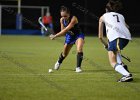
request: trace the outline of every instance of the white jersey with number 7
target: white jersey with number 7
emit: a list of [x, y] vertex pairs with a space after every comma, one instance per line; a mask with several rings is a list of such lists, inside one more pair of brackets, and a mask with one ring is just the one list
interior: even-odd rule
[[125, 20], [123, 16], [123, 15], [120, 14], [115, 12], [109, 12], [105, 13], [102, 17], [103, 23], [104, 21], [106, 28], [106, 33], [107, 37], [110, 42], [118, 38], [122, 38], [126, 39], [131, 40], [131, 34], [129, 30], [126, 25]]

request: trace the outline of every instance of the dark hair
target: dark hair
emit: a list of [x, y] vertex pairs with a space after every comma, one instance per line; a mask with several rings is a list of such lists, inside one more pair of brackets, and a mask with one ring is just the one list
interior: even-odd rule
[[119, 0], [109, 0], [109, 1], [106, 6], [106, 8], [109, 12], [113, 11], [116, 12], [122, 9], [122, 2]]
[[61, 6], [60, 11], [60, 12], [65, 11], [70, 14], [70, 9], [69, 8], [65, 6]]

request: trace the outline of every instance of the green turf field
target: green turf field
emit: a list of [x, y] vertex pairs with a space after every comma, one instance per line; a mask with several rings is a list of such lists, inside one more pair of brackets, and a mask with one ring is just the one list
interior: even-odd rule
[[119, 83], [115, 82], [122, 76], [114, 71], [109, 64], [107, 54], [103, 47], [99, 41], [97, 37], [86, 37], [85, 39], [84, 54], [84, 58], [82, 66], [83, 72], [81, 73], [76, 73], [74, 72], [76, 65], [76, 47], [74, 46], [71, 51], [69, 55], [63, 63], [60, 70], [52, 73], [48, 73], [48, 69], [53, 67], [62, 49], [64, 39], [60, 38], [52, 41], [48, 37], [38, 36], [1, 36], [0, 39], [0, 100], [140, 100], [140, 38], [133, 38], [134, 41], [129, 44], [122, 53], [130, 57], [132, 62], [130, 63], [125, 60], [123, 61], [128, 64], [129, 68], [133, 75], [134, 81], [130, 83]]

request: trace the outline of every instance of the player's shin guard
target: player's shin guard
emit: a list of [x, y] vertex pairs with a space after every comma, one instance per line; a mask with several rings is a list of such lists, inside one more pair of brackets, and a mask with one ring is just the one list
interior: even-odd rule
[[59, 57], [58, 63], [60, 63], [61, 64], [65, 58], [62, 54], [62, 52]]
[[121, 53], [117, 53], [117, 63], [122, 64], [122, 58], [120, 54]]
[[77, 67], [81, 67], [81, 65], [83, 58], [83, 52], [78, 52], [77, 55]]

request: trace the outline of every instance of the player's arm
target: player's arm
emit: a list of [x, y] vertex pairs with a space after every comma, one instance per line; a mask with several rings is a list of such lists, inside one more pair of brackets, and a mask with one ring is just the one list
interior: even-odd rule
[[106, 41], [104, 40], [103, 35], [103, 30], [104, 24], [102, 16], [101, 16], [99, 20], [98, 35], [98, 36], [100, 40], [103, 44], [105, 47], [106, 49], [108, 45]]
[[61, 30], [65, 29], [64, 28], [63, 22], [63, 18], [60, 19]]
[[78, 23], [78, 21], [76, 17], [74, 15], [72, 19], [71, 20], [71, 21], [68, 26], [55, 35], [52, 37], [50, 38], [53, 39], [57, 37], [65, 35], [73, 26], [74, 28], [74, 25]]
[[73, 27], [75, 27], [73, 26], [77, 23], [77, 19], [74, 15], [72, 19], [71, 20], [71, 21], [68, 26], [55, 35], [55, 37], [58, 37], [64, 35]]

